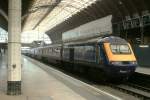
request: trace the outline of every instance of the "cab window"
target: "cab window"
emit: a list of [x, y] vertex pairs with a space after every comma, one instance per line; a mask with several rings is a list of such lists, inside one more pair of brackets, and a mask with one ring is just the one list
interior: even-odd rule
[[111, 44], [110, 46], [112, 53], [117, 54], [130, 54], [131, 52], [130, 47], [126, 44]]

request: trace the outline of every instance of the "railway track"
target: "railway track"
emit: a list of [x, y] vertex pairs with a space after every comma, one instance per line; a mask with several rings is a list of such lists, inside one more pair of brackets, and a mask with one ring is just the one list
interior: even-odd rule
[[136, 84], [130, 83], [125, 83], [129, 86], [140, 90], [150, 93], [150, 88], [145, 88], [147, 87], [140, 86]]
[[150, 75], [140, 74], [141, 73], [137, 73], [133, 74], [133, 76], [129, 79], [129, 83], [134, 84], [135, 84], [142, 87], [149, 88], [150, 90]]
[[122, 84], [120, 85], [108, 84], [109, 87], [113, 88], [125, 93], [129, 94], [138, 98], [142, 100], [150, 100], [150, 92], [145, 92], [150, 90], [149, 89], [145, 89], [144, 87], [144, 92], [142, 87], [142, 89], [140, 88], [139, 90], [139, 87], [135, 87], [134, 85], [134, 87], [127, 85]]
[[129, 81], [120, 85], [110, 84], [107, 85], [109, 86], [116, 89], [126, 93], [134, 96], [139, 98], [143, 100], [150, 100], [150, 76], [148, 75], [137, 73], [135, 73], [129, 80]]

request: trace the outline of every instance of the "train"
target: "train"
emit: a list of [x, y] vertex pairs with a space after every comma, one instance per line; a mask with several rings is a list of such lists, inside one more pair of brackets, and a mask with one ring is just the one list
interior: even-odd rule
[[137, 66], [138, 66], [137, 61], [131, 46], [126, 40], [116, 36], [110, 36], [106, 37], [100, 37], [98, 38], [81, 41], [72, 42], [66, 43], [49, 45], [49, 46], [33, 48], [24, 53], [24, 54], [37, 59], [39, 60], [43, 60], [51, 63], [60, 64], [62, 68], [70, 70], [75, 71], [89, 75], [98, 77], [103, 81], [116, 79], [117, 80], [126, 80], [134, 73]]

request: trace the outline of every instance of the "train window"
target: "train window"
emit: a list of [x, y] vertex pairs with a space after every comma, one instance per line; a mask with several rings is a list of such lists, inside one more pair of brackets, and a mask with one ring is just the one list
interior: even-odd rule
[[68, 60], [69, 60], [70, 49], [68, 48], [63, 48], [63, 59]]
[[129, 46], [126, 44], [116, 44], [118, 45], [114, 44], [112, 44], [110, 45], [112, 52], [112, 53], [117, 54], [130, 54], [131, 52]]
[[51, 48], [49, 48], [49, 54], [51, 52]]
[[125, 23], [125, 29], [129, 29], [133, 27], [132, 26], [131, 20], [127, 20], [129, 21], [125, 21], [124, 25]]
[[140, 27], [140, 20], [141, 19], [137, 18], [132, 20], [132, 24], [134, 28], [139, 27]]
[[54, 52], [55, 50], [55, 53], [60, 53], [60, 49], [59, 48], [55, 48]]
[[47, 55], [47, 51], [48, 51], [46, 47], [46, 53]]
[[145, 25], [149, 25], [150, 23], [150, 15], [148, 16], [143, 16], [143, 24]]
[[92, 62], [95, 61], [96, 56], [95, 55], [95, 50], [94, 46], [76, 46], [75, 48], [74, 46], [74, 51], [75, 49], [74, 54], [75, 60], [80, 60]]

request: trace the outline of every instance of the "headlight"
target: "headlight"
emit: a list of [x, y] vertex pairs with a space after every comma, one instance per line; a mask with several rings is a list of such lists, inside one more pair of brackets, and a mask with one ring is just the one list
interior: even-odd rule
[[132, 61], [131, 64], [133, 64], [137, 65], [137, 62], [136, 61]]

